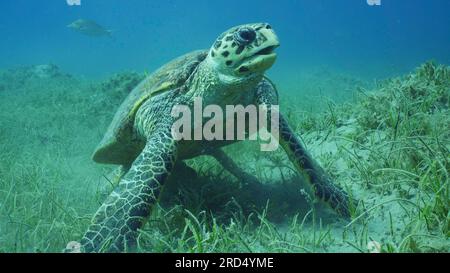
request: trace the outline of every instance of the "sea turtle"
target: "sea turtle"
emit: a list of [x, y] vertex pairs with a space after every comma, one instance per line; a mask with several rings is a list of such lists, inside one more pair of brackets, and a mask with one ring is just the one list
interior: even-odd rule
[[[116, 164], [121, 166], [121, 174], [117, 185], [95, 214], [91, 224], [81, 241], [82, 250], [86, 252], [119, 252], [133, 250], [139, 230], [145, 223], [164, 183], [176, 162], [202, 155], [211, 155], [236, 177], [253, 182], [257, 179], [240, 169], [220, 148], [234, 141], [208, 141], [184, 140], [176, 141], [172, 132], [173, 118], [171, 112], [175, 105], [185, 105], [192, 107], [194, 98], [202, 97], [204, 104], [227, 105], [265, 105], [269, 107], [278, 104], [278, 94], [276, 88], [264, 74], [275, 62], [277, 56], [274, 51], [279, 45], [279, 41], [272, 27], [266, 22], [236, 26], [221, 34], [209, 50], [194, 51], [176, 59], [165, 65], [142, 81], [129, 95], [121, 105], [102, 141], [94, 153], [93, 160], [99, 163]], [[298, 171], [302, 173], [310, 183], [312, 192], [345, 217], [349, 216], [350, 199], [344, 191], [332, 183], [330, 178], [305, 150], [298, 138], [290, 128], [285, 118], [280, 113], [279, 120], [279, 141]]]

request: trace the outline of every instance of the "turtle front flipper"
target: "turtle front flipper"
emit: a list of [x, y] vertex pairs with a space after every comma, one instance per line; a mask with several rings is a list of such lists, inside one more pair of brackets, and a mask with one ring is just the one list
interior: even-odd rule
[[[322, 200], [333, 208], [336, 212], [345, 217], [351, 217], [350, 207], [357, 204], [357, 201], [350, 198], [346, 192], [333, 183], [330, 177], [325, 171], [309, 154], [303, 146], [299, 139], [291, 129], [286, 119], [279, 113], [279, 139], [281, 145], [288, 155], [290, 160], [298, 171], [304, 176], [311, 186], [313, 193]], [[269, 117], [272, 105], [278, 105], [278, 93], [274, 85], [266, 78], [257, 86], [256, 95], [256, 104], [267, 106]]]
[[280, 115], [279, 123], [280, 135], [280, 144], [286, 152], [297, 170], [301, 173], [309, 183], [315, 195], [323, 201], [331, 206], [336, 212], [345, 217], [351, 217], [350, 209], [352, 205], [356, 205], [346, 192], [333, 183], [329, 175], [325, 171], [309, 154], [303, 146], [298, 138], [291, 129], [284, 117]]
[[138, 229], [142, 228], [150, 214], [151, 210], [157, 199], [162, 186], [173, 167], [176, 157], [176, 143], [173, 139], [170, 130], [158, 130], [151, 135], [148, 139], [145, 147], [141, 153], [133, 163], [130, 169], [122, 178], [115, 190], [110, 194], [106, 200], [95, 214], [90, 227], [81, 240], [82, 250], [85, 252], [119, 252], [133, 250], [136, 243]]

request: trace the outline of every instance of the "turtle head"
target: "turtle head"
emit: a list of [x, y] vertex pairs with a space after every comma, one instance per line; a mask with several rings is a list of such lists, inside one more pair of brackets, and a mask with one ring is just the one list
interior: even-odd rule
[[238, 81], [255, 76], [263, 75], [265, 71], [269, 69], [275, 62], [277, 56], [274, 50], [280, 45], [277, 37], [274, 31], [270, 25], [266, 23], [258, 23], [254, 24], [248, 24], [234, 27], [220, 35], [212, 47], [208, 56], [212, 62], [215, 70], [223, 77], [229, 80], [234, 80]]

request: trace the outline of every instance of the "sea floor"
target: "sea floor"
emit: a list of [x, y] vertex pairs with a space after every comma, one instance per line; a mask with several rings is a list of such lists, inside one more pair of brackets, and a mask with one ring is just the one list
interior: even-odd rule
[[[352, 77], [330, 72], [315, 73], [299, 79], [298, 87], [291, 83], [280, 83], [281, 109], [310, 152], [342, 187], [362, 203], [354, 209], [350, 220], [341, 219], [323, 204], [314, 200], [303, 189], [302, 178], [294, 172], [283, 151], [261, 154], [258, 143], [243, 142], [226, 148], [226, 152], [261, 181], [260, 185], [248, 185], [236, 180], [208, 157], [202, 157], [186, 162], [192, 169], [180, 166], [170, 178], [160, 201], [139, 237], [139, 251], [150, 252], [450, 252], [450, 152], [450, 67], [427, 63], [403, 77], [368, 83]], [[143, 74], [128, 72], [116, 74], [106, 79], [95, 81], [66, 74], [52, 64], [9, 69], [0, 73], [0, 252], [61, 252], [70, 241], [78, 241], [88, 226], [92, 215], [112, 188], [110, 181], [114, 167], [94, 163], [90, 158], [119, 105], [127, 94], [142, 79]], [[308, 90], [302, 94], [300, 85]], [[318, 89], [320, 96], [313, 95]]]

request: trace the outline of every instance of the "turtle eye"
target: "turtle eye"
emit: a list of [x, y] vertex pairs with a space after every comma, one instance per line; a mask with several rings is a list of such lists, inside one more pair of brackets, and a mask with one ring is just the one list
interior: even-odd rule
[[243, 27], [236, 32], [234, 36], [235, 41], [239, 43], [241, 45], [247, 45], [253, 42], [256, 38], [256, 34], [255, 30], [249, 27]]

